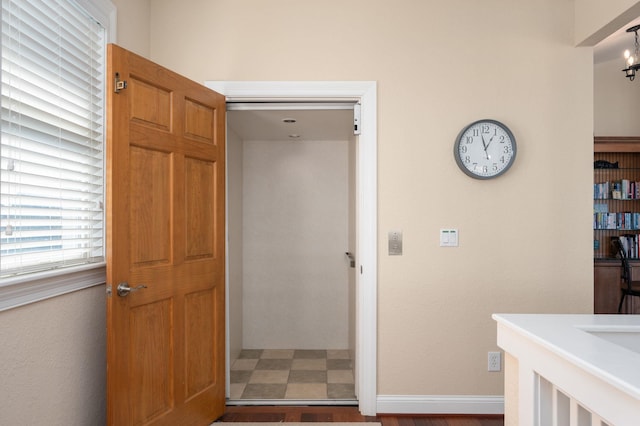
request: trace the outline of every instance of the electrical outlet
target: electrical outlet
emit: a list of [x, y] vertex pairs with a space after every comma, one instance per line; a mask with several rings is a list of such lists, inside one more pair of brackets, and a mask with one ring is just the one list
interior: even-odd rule
[[488, 352], [488, 371], [491, 372], [500, 372], [501, 370], [501, 352]]

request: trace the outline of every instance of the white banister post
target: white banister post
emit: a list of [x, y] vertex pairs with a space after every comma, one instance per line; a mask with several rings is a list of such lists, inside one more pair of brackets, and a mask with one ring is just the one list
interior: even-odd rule
[[519, 359], [518, 380], [519, 399], [518, 404], [519, 407], [518, 412], [519, 421], [518, 426], [535, 426], [534, 419], [535, 408], [537, 396], [535, 393], [536, 385], [535, 383], [536, 375], [531, 366], [524, 359]]

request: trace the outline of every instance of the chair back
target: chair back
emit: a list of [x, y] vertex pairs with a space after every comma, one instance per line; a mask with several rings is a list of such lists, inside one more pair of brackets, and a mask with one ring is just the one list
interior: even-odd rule
[[619, 238], [612, 238], [612, 244], [621, 260], [622, 265], [622, 279], [627, 287], [630, 288], [631, 284], [631, 268], [623, 245]]

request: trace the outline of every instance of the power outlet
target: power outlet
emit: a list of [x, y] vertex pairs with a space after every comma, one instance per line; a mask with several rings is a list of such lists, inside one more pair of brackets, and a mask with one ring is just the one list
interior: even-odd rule
[[501, 370], [501, 352], [488, 352], [488, 371], [491, 372], [500, 372]]

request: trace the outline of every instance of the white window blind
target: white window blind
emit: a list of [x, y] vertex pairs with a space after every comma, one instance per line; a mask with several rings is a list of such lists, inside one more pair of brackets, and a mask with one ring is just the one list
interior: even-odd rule
[[5, 283], [12, 277], [67, 268], [77, 270], [77, 266], [104, 262], [104, 215], [103, 208], [104, 186], [105, 59], [106, 29], [71, 0], [2, 0], [1, 84], [0, 207], [0, 275]]

